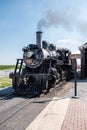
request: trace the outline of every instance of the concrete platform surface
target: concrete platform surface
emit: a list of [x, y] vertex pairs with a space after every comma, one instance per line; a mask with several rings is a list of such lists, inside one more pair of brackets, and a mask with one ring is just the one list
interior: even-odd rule
[[37, 117], [29, 126], [29, 127], [26, 128], [26, 130], [60, 130], [62, 126], [62, 124], [64, 120], [65, 116], [68, 106], [70, 99], [57, 100], [59, 99], [57, 98], [53, 98], [53, 99], [47, 106]]
[[68, 98], [59, 100], [58, 98], [53, 98], [53, 99], [46, 107], [36, 118], [26, 129], [27, 130], [87, 130], [87, 102], [83, 101], [79, 99]]

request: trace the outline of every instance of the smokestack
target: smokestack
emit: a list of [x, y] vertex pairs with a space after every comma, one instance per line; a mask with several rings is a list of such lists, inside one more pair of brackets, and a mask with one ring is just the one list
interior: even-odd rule
[[37, 31], [36, 34], [36, 43], [39, 47], [43, 46], [41, 45], [42, 39], [42, 32], [41, 31]]

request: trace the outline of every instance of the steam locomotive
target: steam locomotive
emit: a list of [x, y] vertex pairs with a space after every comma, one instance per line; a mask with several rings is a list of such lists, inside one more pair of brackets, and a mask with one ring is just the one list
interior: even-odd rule
[[41, 92], [45, 92], [49, 91], [50, 87], [51, 87], [56, 84], [63, 80], [67, 80], [71, 78], [72, 78], [73, 74], [72, 64], [72, 60], [70, 58], [71, 53], [70, 50], [62, 48], [55, 48], [57, 47], [52, 44], [47, 43], [49, 42], [44, 41], [42, 42], [41, 40], [42, 32], [37, 32], [36, 35], [37, 44], [30, 44], [27, 46], [23, 48], [23, 59], [17, 59], [16, 67], [15, 68], [14, 73], [10, 73], [9, 77], [13, 79], [12, 80], [13, 87], [15, 90], [15, 92], [21, 95], [37, 95], [41, 93]]

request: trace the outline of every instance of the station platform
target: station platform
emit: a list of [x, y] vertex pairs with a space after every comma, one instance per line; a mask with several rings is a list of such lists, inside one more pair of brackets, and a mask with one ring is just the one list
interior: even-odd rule
[[36, 118], [29, 126], [29, 127], [26, 128], [26, 130], [87, 130], [87, 102], [85, 101], [84, 101], [77, 99], [69, 98], [60, 100], [56, 98], [53, 98], [53, 99], [48, 105]]
[[83, 89], [83, 97], [81, 98], [81, 95], [80, 96], [80, 98], [77, 99], [69, 97], [70, 98], [59, 99], [55, 97], [54, 97], [46, 107], [33, 121], [26, 129], [27, 130], [87, 130], [87, 100], [83, 100], [83, 99], [87, 99], [87, 94], [85, 90], [87, 86], [87, 82], [86, 81], [82, 82], [80, 81], [78, 84], [79, 90], [79, 94], [81, 94]]

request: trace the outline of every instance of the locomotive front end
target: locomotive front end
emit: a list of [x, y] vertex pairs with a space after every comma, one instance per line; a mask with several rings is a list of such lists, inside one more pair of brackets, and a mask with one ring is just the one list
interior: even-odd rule
[[48, 60], [47, 60], [50, 56], [49, 52], [45, 49], [38, 46], [38, 45], [31, 44], [29, 45], [28, 46], [23, 48], [23, 58], [25, 65], [25, 67], [22, 72], [23, 78], [21, 79], [26, 80], [27, 86], [27, 92], [29, 91], [30, 93], [32, 89], [34, 94], [34, 91], [36, 94], [35, 90], [41, 92], [39, 91], [47, 89], [48, 81], [49, 80], [47, 80], [50, 75], [51, 78], [50, 74], [46, 74], [48, 73], [49, 64]]

